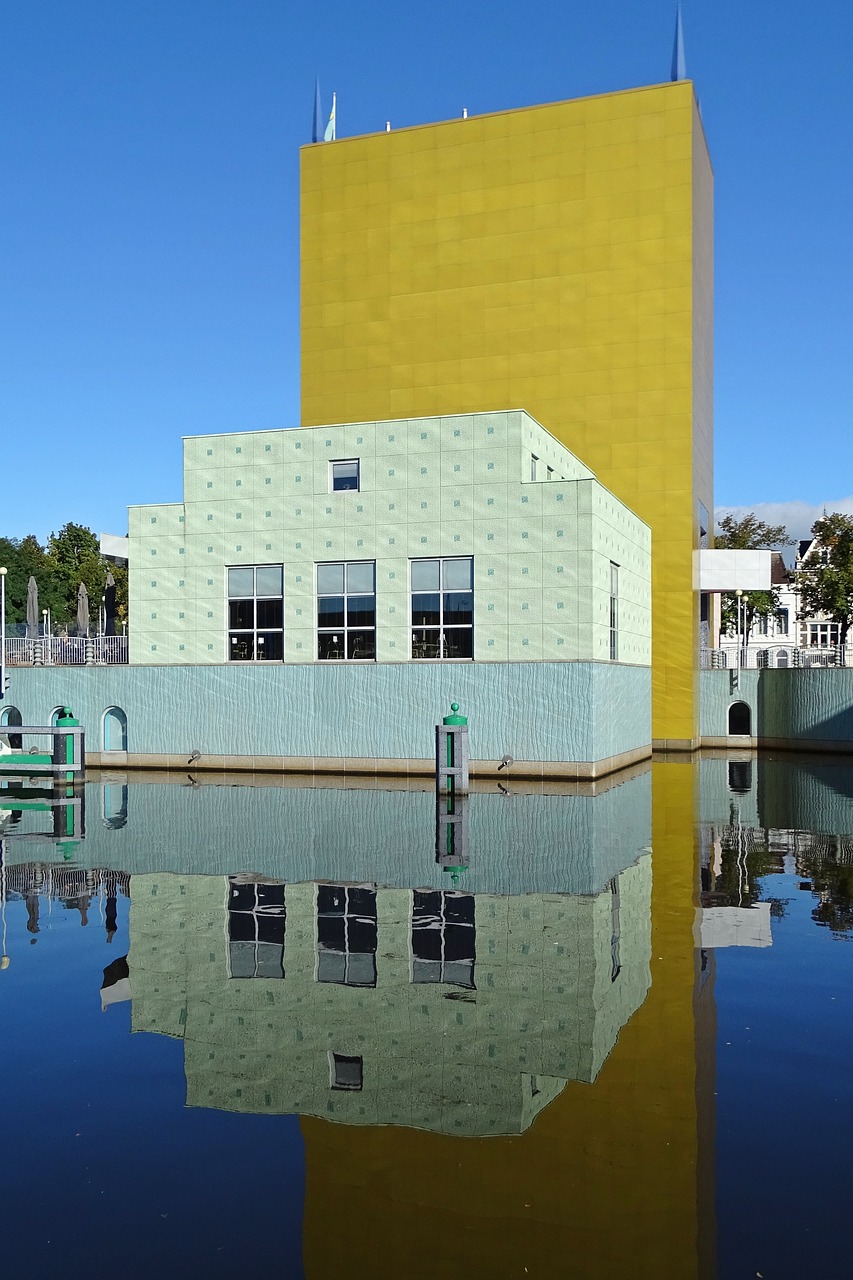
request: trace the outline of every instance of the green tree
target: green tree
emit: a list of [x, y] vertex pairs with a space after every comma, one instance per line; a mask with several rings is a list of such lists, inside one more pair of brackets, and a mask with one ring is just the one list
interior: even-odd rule
[[26, 621], [26, 603], [28, 582], [31, 576], [35, 578], [39, 591], [40, 608], [51, 608], [57, 599], [57, 595], [52, 566], [47, 558], [45, 550], [34, 535], [30, 534], [21, 539], [9, 538], [0, 538], [0, 561], [8, 570], [6, 582], [6, 611], [8, 624], [20, 624]]
[[90, 529], [68, 522], [56, 533], [52, 533], [48, 539], [47, 556], [51, 565], [57, 598], [51, 614], [56, 623], [73, 626], [76, 622], [78, 589], [81, 582], [86, 586], [90, 602], [90, 610], [94, 625], [103, 590], [107, 569], [101, 557], [98, 539]]
[[845, 645], [853, 613], [853, 517], [837, 512], [819, 518], [812, 526], [813, 537], [817, 540], [820, 554], [810, 557], [795, 577], [800, 603], [800, 619], [822, 614], [840, 626], [839, 638], [841, 645]]
[[[7, 624], [23, 624], [26, 619], [26, 602], [29, 577], [34, 577], [38, 587], [40, 609], [50, 609], [52, 623], [73, 628], [76, 624], [78, 587], [82, 580], [89, 595], [92, 627], [96, 627], [99, 607], [103, 598], [107, 572], [111, 567], [101, 558], [97, 536], [87, 527], [69, 523], [50, 536], [45, 548], [32, 533], [20, 539], [0, 537], [0, 565], [7, 567], [6, 590]], [[117, 617], [121, 621], [127, 622], [128, 575], [126, 566], [111, 566], [116, 588]]]
[[[719, 531], [715, 537], [715, 547], [721, 549], [741, 549], [745, 550], [772, 549], [793, 545], [793, 541], [784, 525], [769, 525], [751, 512], [739, 519], [732, 515], [725, 516], [719, 523]], [[744, 592], [740, 599], [742, 636], [744, 647], [748, 644], [750, 632], [757, 619], [772, 616], [779, 608], [779, 588], [772, 588], [768, 591]], [[736, 634], [738, 630], [738, 599], [735, 593], [721, 593], [721, 619], [723, 633]]]

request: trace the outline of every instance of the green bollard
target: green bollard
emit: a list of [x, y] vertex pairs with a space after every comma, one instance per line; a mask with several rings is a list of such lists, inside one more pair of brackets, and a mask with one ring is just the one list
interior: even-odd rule
[[[451, 715], [443, 717], [442, 723], [446, 726], [461, 725], [468, 725], [468, 718], [459, 714], [459, 704], [455, 701], [451, 703]], [[448, 734], [447, 743], [447, 762], [448, 767], [453, 767], [454, 763], [453, 748], [453, 736]]]
[[[79, 721], [73, 717], [70, 707], [64, 706], [61, 715], [57, 717], [56, 724], [57, 727], [79, 727]], [[69, 766], [73, 761], [73, 738], [69, 735], [64, 735], [64, 759], [62, 762]], [[72, 781], [74, 776], [72, 772], [68, 772], [65, 775], [65, 781]]]

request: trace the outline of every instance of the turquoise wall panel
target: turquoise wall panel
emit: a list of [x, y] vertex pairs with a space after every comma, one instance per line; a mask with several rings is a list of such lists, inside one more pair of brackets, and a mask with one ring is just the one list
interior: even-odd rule
[[290, 756], [338, 758], [427, 759], [434, 755], [434, 727], [455, 699], [470, 718], [470, 749], [473, 760], [500, 760], [504, 754], [530, 762], [597, 761], [650, 745], [650, 668], [607, 663], [480, 663], [448, 664], [282, 664], [180, 666], [15, 668], [8, 702], [20, 708], [25, 724], [45, 723], [53, 706], [67, 703], [88, 730], [90, 750], [101, 750], [101, 719], [108, 706], [120, 707], [127, 716], [129, 753]]

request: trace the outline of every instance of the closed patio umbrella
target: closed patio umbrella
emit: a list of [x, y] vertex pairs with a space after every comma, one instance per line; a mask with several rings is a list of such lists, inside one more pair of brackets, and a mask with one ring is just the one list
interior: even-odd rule
[[106, 579], [104, 593], [105, 633], [108, 637], [116, 634], [116, 585], [112, 572], [108, 571]]
[[77, 604], [77, 624], [79, 634], [88, 636], [89, 622], [89, 604], [88, 593], [85, 585], [81, 582], [78, 587]]
[[38, 637], [40, 616], [39, 608], [38, 587], [34, 577], [30, 576], [28, 583], [26, 605], [26, 616], [27, 638], [34, 639]]

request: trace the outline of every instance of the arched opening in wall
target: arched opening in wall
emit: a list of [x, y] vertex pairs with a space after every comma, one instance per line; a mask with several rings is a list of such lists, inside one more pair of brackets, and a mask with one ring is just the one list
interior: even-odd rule
[[731, 761], [728, 766], [728, 784], [731, 791], [740, 794], [747, 794], [752, 789], [752, 763], [748, 761]]
[[[4, 708], [0, 714], [0, 728], [7, 726], [19, 726], [23, 724], [21, 712], [15, 707], [10, 705]], [[6, 739], [11, 750], [22, 750], [22, 735], [13, 733], [9, 734], [1, 734]]]
[[65, 709], [64, 705], [53, 708], [51, 713], [50, 724], [53, 728], [56, 726], [60, 717], [64, 714]]
[[751, 736], [751, 709], [745, 702], [735, 702], [729, 707], [728, 718], [728, 735], [733, 736]]
[[777, 651], [776, 660], [776, 666], [780, 668], [789, 666], [789, 655], [787, 650], [782, 649]]
[[103, 786], [103, 821], [106, 828], [112, 830], [116, 830], [125, 826], [127, 822], [128, 806], [128, 784], [110, 783]]
[[121, 708], [113, 706], [104, 711], [102, 732], [103, 742], [103, 752], [115, 751], [120, 752], [127, 752], [127, 717]]

